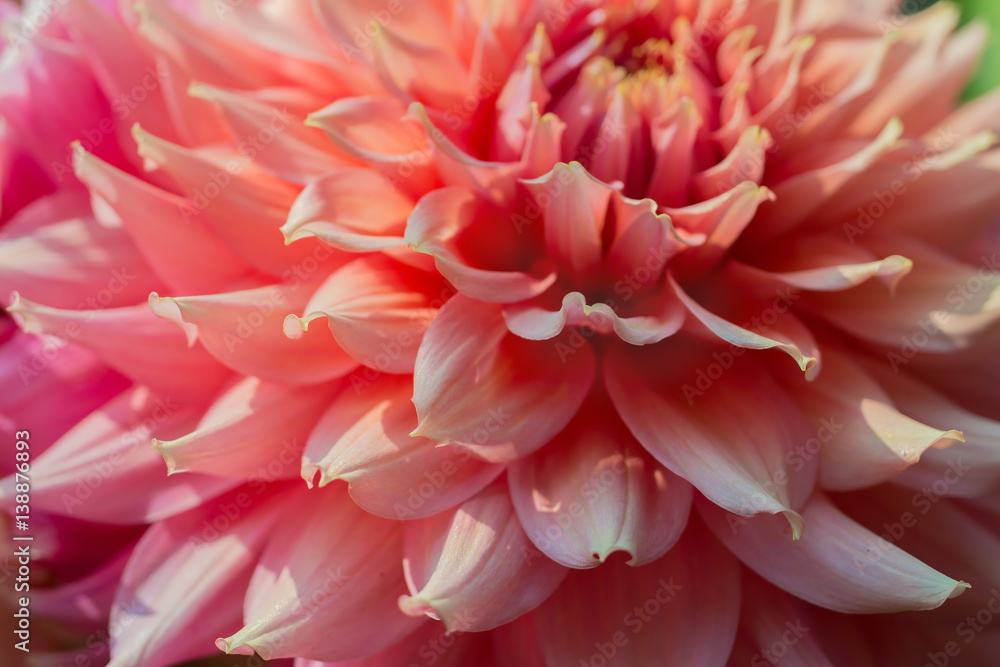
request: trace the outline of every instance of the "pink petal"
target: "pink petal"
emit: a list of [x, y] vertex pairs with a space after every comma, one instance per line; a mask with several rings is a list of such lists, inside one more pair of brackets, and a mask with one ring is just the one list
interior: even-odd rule
[[486, 463], [471, 457], [469, 451], [453, 447], [436, 447], [427, 438], [409, 436], [418, 421], [411, 399], [413, 389], [412, 378], [386, 376], [370, 382], [362, 377], [352, 377], [351, 383], [324, 414], [310, 436], [302, 460], [302, 475], [310, 485], [318, 473], [320, 487], [338, 479], [348, 482], [352, 499], [367, 511], [382, 517], [398, 519], [421, 518], [446, 510], [467, 499], [495, 479], [504, 469], [503, 465]]
[[159, 297], [155, 292], [150, 295], [149, 306], [157, 316], [175, 323], [187, 333], [190, 341], [199, 340], [218, 361], [237, 372], [287, 384], [312, 384], [343, 376], [357, 366], [357, 362], [341, 349], [326, 332], [319, 330], [305, 332], [299, 340], [290, 340], [284, 333], [283, 323], [289, 311], [302, 311], [311, 291], [296, 281], [234, 292], [188, 297]]
[[167, 667], [187, 659], [215, 654], [213, 640], [219, 632], [239, 624], [242, 599], [255, 564], [280, 515], [290, 507], [279, 494], [261, 497], [247, 487], [224, 498], [222, 502], [205, 505], [152, 526], [140, 540], [122, 578], [111, 616], [111, 627], [127, 627], [129, 631], [119, 633], [112, 639], [110, 667], [123, 667], [140, 664], [150, 667]]
[[413, 207], [413, 202], [409, 197], [393, 189], [375, 172], [363, 169], [344, 168], [332, 171], [312, 182], [301, 192], [288, 213], [287, 221], [281, 229], [288, 243], [314, 236], [340, 249], [350, 252], [366, 252], [402, 246], [405, 222]]
[[[231, 374], [200, 349], [187, 347], [183, 334], [167, 323], [159, 320], [143, 305], [101, 310], [61, 310], [33, 303], [14, 293], [11, 305], [7, 308], [24, 331], [37, 334], [47, 333], [88, 349], [110, 366], [137, 382], [179, 398], [205, 396], [215, 392]], [[193, 387], [190, 377], [199, 377], [199, 383]]]
[[672, 547], [686, 526], [692, 495], [691, 486], [658, 464], [629, 433], [616, 415], [602, 414], [601, 406], [593, 405], [584, 408], [574, 422], [543, 449], [512, 464], [508, 477], [512, 499], [522, 525], [534, 544], [553, 560], [568, 567], [589, 568], [604, 563], [612, 552], [622, 551], [631, 555], [630, 566], [641, 566], [658, 559]]
[[[816, 436], [800, 445], [799, 456], [819, 456], [819, 484], [824, 489], [843, 491], [862, 488], [890, 480], [908, 467], [914, 465], [930, 447], [944, 448], [963, 441], [962, 433], [955, 430], [937, 430], [898, 411], [892, 400], [872, 377], [847, 354], [831, 348], [827, 349], [828, 369], [813, 383], [803, 383], [799, 377], [788, 378], [786, 386], [812, 420]], [[923, 419], [922, 411], [909, 413]]]
[[77, 309], [132, 305], [145, 299], [151, 289], [163, 289], [163, 283], [153, 274], [124, 229], [99, 225], [85, 205], [73, 213], [27, 233], [19, 234], [11, 228], [17, 224], [18, 218], [14, 218], [7, 229], [12, 232], [0, 246], [0, 293], [8, 294], [15, 288], [27, 298], [60, 308]]
[[390, 373], [412, 373], [414, 363], [424, 332], [451, 291], [438, 277], [379, 255], [369, 255], [353, 261], [331, 275], [310, 298], [301, 319], [291, 315], [285, 321], [285, 333], [292, 338], [300, 337], [314, 319], [325, 318], [336, 341], [350, 356], [371, 368]]
[[307, 438], [338, 387], [334, 385], [311, 385], [307, 387], [290, 387], [266, 382], [254, 377], [245, 377], [225, 390], [209, 407], [198, 423], [197, 429], [173, 440], [153, 439], [153, 446], [164, 459], [169, 473], [196, 472], [224, 477], [246, 479], [265, 471], [272, 478], [296, 478], [299, 471], [298, 463]]
[[76, 175], [90, 188], [95, 215], [100, 222], [108, 226], [123, 226], [151, 267], [169, 286], [183, 292], [218, 291], [251, 274], [250, 268], [209, 231], [193, 222], [196, 210], [191, 203], [137, 179], [86, 152], [78, 145], [74, 150]]
[[[685, 375], [646, 367], [637, 372], [637, 361], [615, 350], [604, 362], [605, 381], [613, 403], [635, 437], [663, 465], [692, 484], [714, 502], [741, 516], [754, 516], [761, 513], [784, 514], [796, 539], [802, 532], [803, 522], [797, 510], [811, 492], [816, 468], [815, 461], [794, 458], [795, 447], [805, 441], [809, 433], [795, 405], [758, 365], [749, 365], [750, 359], [740, 359], [740, 367], [727, 370], [707, 388], [711, 395], [699, 397], [691, 385], [680, 386]], [[693, 368], [687, 375], [698, 385]], [[720, 363], [703, 356], [704, 364]]]
[[566, 569], [534, 551], [516, 516], [505, 484], [494, 484], [463, 503], [454, 511], [407, 523], [404, 532], [404, 568], [411, 595], [400, 597], [399, 607], [408, 614], [441, 619], [449, 631], [483, 631], [502, 625], [538, 606], [553, 592], [565, 576]]
[[145, 131], [137, 125], [132, 130], [139, 154], [146, 162], [148, 168], [158, 168], [171, 177], [187, 197], [196, 211], [190, 223], [206, 225], [229, 247], [251, 266], [272, 276], [280, 277], [327, 251], [317, 247], [316, 240], [286, 248], [280, 229], [297, 192], [293, 186], [259, 168], [245, 155], [236, 150], [224, 151], [214, 147], [210, 150], [189, 149], [166, 141]]
[[[760, 350], [777, 349], [791, 356], [805, 373], [807, 379], [814, 379], [819, 372], [819, 351], [809, 331], [788, 312], [779, 311], [783, 313], [777, 324], [769, 329], [765, 328], [769, 335], [764, 335], [747, 328], [749, 321], [743, 326], [739, 326], [707, 310], [685, 293], [672, 277], [668, 275], [668, 282], [677, 297], [700, 324], [713, 335], [739, 348]], [[789, 307], [786, 299], [782, 307], [787, 311]]]
[[[168, 395], [158, 395], [141, 386], [121, 394], [81, 421], [41, 455], [32, 461], [32, 505], [35, 509], [84, 520], [115, 524], [152, 523], [195, 507], [235, 486], [236, 482], [198, 475], [168, 480], [161, 460], [148, 444], [154, 436], [174, 437], [192, 428], [197, 418], [198, 407], [179, 403]], [[14, 498], [14, 477], [7, 477], [3, 484], [3, 494], [11, 505]]]
[[[617, 561], [589, 570], [572, 572], [552, 597], [535, 612], [538, 637], [547, 665], [599, 664], [602, 659], [618, 665], [697, 665], [707, 667], [721, 667], [725, 665], [735, 637], [739, 615], [739, 590], [740, 569], [737, 561], [699, 523], [688, 528], [680, 542], [663, 557], [645, 567], [631, 568]], [[711, 619], [710, 623], [691, 623], [690, 619]]]
[[499, 271], [473, 267], [465, 261], [452, 241], [475, 222], [480, 224], [481, 209], [474, 194], [460, 188], [443, 188], [429, 193], [420, 200], [408, 220], [405, 235], [406, 242], [414, 251], [427, 253], [433, 257], [438, 271], [461, 292], [478, 300], [501, 303], [521, 301], [539, 295], [555, 282], [556, 276], [553, 271], [539, 271], [540, 275], [518, 271]]
[[545, 176], [524, 183], [538, 205], [544, 212], [545, 237], [549, 255], [557, 264], [561, 273], [571, 276], [585, 276], [596, 271], [600, 266], [602, 254], [601, 238], [608, 206], [614, 188], [596, 179], [579, 163], [564, 164], [560, 162]]
[[894, 545], [878, 541], [878, 537], [847, 517], [822, 495], [816, 494], [802, 510], [802, 516], [809, 529], [800, 540], [793, 541], [784, 536], [783, 522], [775, 517], [760, 516], [749, 520], [734, 516], [708, 501], [696, 503], [715, 535], [745, 564], [770, 582], [795, 596], [819, 606], [843, 613], [886, 613], [937, 608], [947, 599], [959, 595], [968, 585], [941, 574]]
[[594, 354], [582, 336], [577, 347], [558, 339], [553, 343], [526, 342], [507, 333], [499, 307], [474, 301], [459, 294], [448, 302], [428, 329], [417, 357], [414, 374], [414, 401], [419, 422], [413, 434], [422, 435], [437, 443], [467, 447], [483, 460], [500, 461], [520, 457], [540, 447], [565, 427], [582, 403], [590, 388], [595, 372]]
[[337, 661], [361, 658], [388, 647], [415, 629], [419, 623], [396, 609], [396, 598], [406, 590], [399, 562], [403, 549], [400, 523], [377, 518], [356, 507], [341, 484], [327, 489], [296, 492], [296, 508], [272, 532], [251, 580], [244, 608], [244, 627], [228, 638], [216, 640], [218, 647], [228, 653], [245, 653], [251, 649], [265, 659], [298, 656], [320, 660]]

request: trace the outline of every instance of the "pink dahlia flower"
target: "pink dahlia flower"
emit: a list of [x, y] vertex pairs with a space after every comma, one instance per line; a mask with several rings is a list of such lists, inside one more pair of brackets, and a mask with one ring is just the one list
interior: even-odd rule
[[163, 667], [225, 652], [302, 667], [766, 665], [992, 665], [1000, 651], [1000, 324], [999, 94], [959, 107], [957, 100], [985, 38], [977, 24], [957, 31], [958, 12], [946, 3], [909, 17], [892, 0], [203, 0], [44, 0], [0, 7], [5, 42], [0, 64], [0, 292], [13, 294], [0, 322], [5, 530], [30, 552], [30, 590], [17, 588], [19, 557], [7, 558], [4, 617], [16, 622], [3, 647], [5, 664]]

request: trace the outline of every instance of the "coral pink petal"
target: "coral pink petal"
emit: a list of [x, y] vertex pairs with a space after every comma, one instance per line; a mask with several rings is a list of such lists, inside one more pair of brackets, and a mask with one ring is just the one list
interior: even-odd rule
[[288, 212], [287, 219], [281, 229], [288, 244], [310, 236], [316, 237], [337, 248], [351, 252], [367, 252], [402, 246], [405, 223], [413, 207], [413, 202], [408, 196], [393, 189], [377, 174], [369, 170], [346, 168], [332, 171], [312, 182], [301, 192]]
[[[124, 667], [140, 664], [152, 667], [167, 667], [189, 659], [213, 654], [216, 628], [239, 626], [243, 596], [258, 558], [282, 511], [291, 508], [270, 492], [263, 496], [253, 491], [241, 490], [227, 496], [219, 503], [210, 503], [152, 526], [139, 541], [122, 578], [112, 610], [110, 623], [130, 629], [112, 638], [110, 667]], [[222, 506], [236, 508], [237, 517], [231, 519], [223, 513]], [[203, 615], [204, 609], [211, 609], [211, 620]], [[212, 524], [226, 526], [220, 530]]]
[[[879, 541], [877, 535], [867, 530], [837, 509], [824, 495], [815, 494], [801, 512], [808, 529], [800, 540], [793, 541], [784, 536], [784, 522], [776, 517], [759, 516], [748, 520], [731, 514], [707, 500], [695, 502], [716, 536], [745, 564], [770, 582], [797, 597], [822, 607], [843, 613], [889, 613], [910, 610], [933, 609], [963, 592], [968, 585], [943, 575], [896, 546]], [[873, 549], [878, 549], [877, 557], [873, 557]]]
[[[296, 490], [285, 509], [293, 509], [272, 532], [251, 579], [244, 608], [245, 625], [233, 635], [216, 643], [228, 653], [243, 653], [251, 649], [265, 659], [299, 656], [328, 661], [359, 659], [390, 646], [417, 628], [420, 622], [396, 609], [396, 600], [406, 589], [399, 563], [402, 556], [402, 527], [399, 523], [376, 518], [355, 506], [341, 484], [324, 489]], [[327, 632], [332, 626], [339, 629], [335, 636]]]
[[160, 297], [155, 293], [150, 295], [149, 306], [157, 316], [181, 326], [193, 342], [196, 338], [221, 363], [238, 372], [271, 381], [292, 384], [311, 384], [341, 377], [357, 366], [357, 362], [333, 342], [328, 332], [317, 329], [305, 332], [299, 340], [290, 340], [284, 333], [284, 319], [291, 310], [301, 312], [309, 296], [309, 290], [298, 281], [234, 292], [187, 297]]
[[785, 515], [796, 538], [802, 533], [803, 521], [797, 511], [811, 491], [816, 470], [816, 459], [804, 461], [794, 456], [795, 448], [808, 438], [808, 429], [787, 395], [760, 370], [746, 364], [750, 359], [741, 360], [741, 368], [731, 368], [710, 387], [711, 397], [696, 396], [690, 385], [680, 386], [682, 377], [653, 373], [652, 369], [635, 370], [636, 360], [615, 350], [606, 357], [604, 375], [610, 396], [619, 414], [640, 443], [668, 469], [689, 481], [711, 500], [742, 516], [752, 516], [762, 513]]
[[428, 619], [416, 630], [388, 648], [368, 657], [355, 660], [327, 662], [297, 658], [293, 667], [406, 667], [423, 662], [431, 663], [436, 667], [463, 667], [470, 665], [493, 667], [490, 654], [493, 644], [490, 635], [477, 633], [449, 633], [441, 623]]
[[413, 401], [417, 409], [418, 425], [414, 432], [440, 444], [460, 445], [469, 448], [479, 457], [492, 461], [510, 460], [540, 448], [568, 423], [589, 391], [595, 372], [594, 353], [585, 340], [576, 348], [558, 338], [548, 343], [524, 341], [508, 334], [498, 306], [475, 302], [459, 294], [448, 302], [428, 329], [416, 360]]
[[424, 332], [451, 291], [439, 277], [410, 267], [384, 256], [370, 255], [351, 262], [334, 273], [317, 289], [306, 305], [302, 319], [291, 316], [285, 320], [286, 334], [296, 339], [316, 319], [325, 319], [336, 341], [352, 357], [367, 366], [388, 373], [412, 373], [414, 363]]
[[404, 568], [411, 595], [400, 597], [399, 606], [408, 614], [419, 616], [425, 613], [441, 620], [449, 631], [483, 631], [502, 625], [538, 606], [553, 592], [566, 575], [566, 569], [535, 551], [518, 521], [505, 484], [499, 483], [488, 487], [450, 512], [407, 523], [404, 530]]
[[[197, 209], [188, 201], [159, 189], [120, 170], [77, 147], [74, 164], [78, 178], [89, 187], [96, 218], [106, 226], [123, 226], [152, 268], [171, 288], [184, 292], [215, 291], [222, 290], [251, 274], [251, 269], [205, 227], [194, 224]], [[211, 257], [213, 261], [205, 262], [204, 257]]]
[[311, 485], [318, 472], [320, 487], [338, 479], [348, 482], [352, 499], [368, 512], [391, 519], [421, 518], [444, 511], [464, 501], [495, 479], [504, 469], [503, 464], [487, 463], [472, 457], [468, 451], [454, 447], [437, 447], [426, 438], [409, 436], [416, 424], [416, 413], [410, 399], [412, 394], [412, 377], [387, 376], [371, 381], [358, 374], [351, 377], [343, 392], [324, 414], [310, 435], [302, 460], [302, 475]]
[[280, 229], [297, 194], [295, 187], [257, 167], [244, 155], [235, 150], [230, 151], [189, 149], [166, 141], [153, 135], [136, 125], [132, 130], [137, 146], [137, 151], [149, 168], [158, 168], [170, 176], [189, 200], [196, 211], [190, 220], [193, 225], [206, 225], [247, 263], [258, 270], [273, 276], [287, 279], [296, 266], [301, 267], [316, 259], [326, 260], [328, 252], [313, 241], [286, 248]]
[[[918, 461], [930, 447], [944, 448], [964, 440], [960, 431], [933, 428], [898, 411], [890, 398], [874, 379], [846, 354], [827, 347], [828, 367], [815, 383], [803, 383], [800, 378], [789, 378], [786, 386], [812, 421], [817, 436], [802, 445], [807, 456], [819, 456], [819, 484], [824, 489], [842, 491], [857, 489], [887, 481]], [[923, 418], [922, 411], [910, 412], [914, 417]]]
[[464, 229], [476, 222], [479, 209], [476, 196], [471, 192], [458, 188], [443, 188], [430, 193], [420, 200], [408, 220], [405, 235], [406, 243], [415, 250], [432, 256], [440, 273], [462, 293], [477, 300], [500, 303], [521, 301], [542, 294], [557, 278], [553, 271], [538, 276], [518, 271], [498, 271], [473, 267], [464, 261], [452, 242]]
[[511, 465], [508, 477], [512, 499], [521, 523], [532, 542], [550, 558], [568, 567], [579, 568], [596, 567], [616, 551], [629, 553], [629, 565], [642, 566], [658, 559], [674, 545], [686, 526], [692, 498], [692, 486], [657, 463], [627, 430], [616, 415], [602, 414], [600, 406], [585, 406], [574, 422], [542, 450]]
[[[660, 559], [643, 567], [631, 568], [618, 561], [590, 570], [572, 572], [553, 596], [534, 613], [539, 641], [547, 665], [576, 665], [581, 660], [594, 663], [610, 654], [618, 665], [697, 665], [721, 667], [725, 665], [737, 630], [740, 601], [738, 593], [740, 574], [739, 563], [698, 522], [688, 528], [678, 544]], [[691, 618], [711, 619], [711, 623], [688, 623]]]
[[153, 440], [153, 446], [165, 461], [169, 473], [196, 472], [223, 477], [249, 479], [264, 468], [270, 478], [296, 478], [299, 473], [299, 461], [307, 438], [338, 387], [334, 385], [313, 385], [306, 387], [293, 387], [265, 382], [255, 377], [244, 377], [221, 393], [198, 422], [197, 429], [171, 441], [161, 437]]
[[[169, 479], [164, 476], [162, 460], [150, 447], [152, 437], [175, 437], [190, 430], [196, 422], [199, 406], [186, 405], [167, 395], [158, 395], [143, 387], [137, 387], [118, 396], [81, 421], [32, 463], [32, 503], [36, 509], [79, 519], [115, 524], [152, 523], [194, 507], [236, 485], [234, 481], [198, 475]], [[14, 480], [11, 476], [3, 482], [3, 495], [13, 501]]]
[[561, 274], [572, 276], [583, 276], [593, 272], [600, 266], [602, 255], [602, 236], [607, 210], [614, 188], [598, 180], [578, 163], [556, 165], [549, 173], [539, 178], [524, 182], [538, 205], [544, 212], [544, 225], [546, 245]]
[[[137, 382], [178, 398], [205, 396], [217, 390], [231, 374], [201, 349], [188, 347], [184, 335], [171, 325], [156, 318], [145, 305], [99, 310], [61, 310], [30, 302], [15, 293], [7, 309], [25, 332], [37, 334], [51, 334], [90, 350], [110, 366]], [[199, 377], [199, 383], [192, 385], [190, 377]]]

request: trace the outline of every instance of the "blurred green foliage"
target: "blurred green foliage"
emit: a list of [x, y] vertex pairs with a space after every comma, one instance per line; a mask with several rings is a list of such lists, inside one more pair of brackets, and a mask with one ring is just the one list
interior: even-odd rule
[[963, 22], [977, 19], [987, 24], [990, 29], [990, 38], [976, 75], [966, 90], [965, 98], [969, 98], [977, 96], [994, 88], [1000, 81], [1000, 0], [956, 0], [956, 4], [962, 8]]

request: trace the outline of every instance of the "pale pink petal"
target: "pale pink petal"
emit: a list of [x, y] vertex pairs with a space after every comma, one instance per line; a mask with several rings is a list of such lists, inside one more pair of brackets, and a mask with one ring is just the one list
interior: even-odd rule
[[[739, 564], [698, 522], [687, 530], [679, 543], [663, 557], [645, 567], [631, 568], [620, 562], [612, 562], [590, 570], [572, 572], [553, 596], [534, 613], [539, 640], [547, 665], [599, 664], [603, 660], [631, 667], [660, 664], [717, 667], [725, 665], [735, 636], [739, 617]], [[708, 619], [712, 622], [691, 623], [691, 619]]]
[[594, 352], [582, 337], [575, 348], [568, 339], [545, 343], [524, 341], [508, 333], [498, 306], [475, 302], [459, 294], [449, 301], [428, 329], [416, 360], [413, 401], [417, 409], [418, 425], [413, 434], [426, 437], [437, 443], [467, 447], [484, 460], [501, 461], [519, 457], [538, 449], [566, 426], [589, 391], [595, 372]]
[[[197, 475], [181, 478], [166, 478], [162, 460], [149, 445], [154, 437], [175, 437], [190, 430], [196, 422], [200, 406], [183, 404], [168, 394], [159, 395], [139, 386], [116, 397], [81, 421], [41, 455], [32, 461], [32, 508], [74, 518], [113, 524], [151, 523], [190, 509], [235, 486], [235, 481]], [[15, 478], [9, 477], [3, 481], [3, 494], [8, 503], [13, 504]]]
[[885, 613], [936, 608], [950, 598], [959, 595], [968, 585], [943, 575], [894, 545], [878, 542], [878, 537], [845, 515], [821, 494], [815, 494], [801, 512], [808, 529], [800, 540], [791, 541], [784, 534], [784, 522], [776, 517], [760, 516], [746, 519], [729, 514], [709, 501], [696, 503], [715, 535], [745, 564], [767, 580], [795, 596], [819, 606], [843, 613]]
[[292, 338], [300, 338], [314, 319], [325, 319], [339, 346], [352, 357], [370, 368], [389, 373], [412, 373], [414, 363], [424, 332], [452, 291], [437, 276], [404, 265], [381, 255], [370, 255], [353, 261], [334, 273], [319, 287], [306, 304], [303, 317], [288, 316], [284, 324], [285, 334]]
[[[619, 414], [640, 443], [668, 469], [689, 481], [712, 501], [740, 515], [783, 514], [797, 539], [802, 533], [803, 520], [797, 511], [811, 492], [816, 469], [815, 460], [802, 460], [794, 456], [795, 451], [810, 435], [797, 408], [779, 386], [768, 378], [765, 371], [748, 359], [740, 359], [740, 368], [730, 368], [708, 387], [709, 396], [698, 396], [691, 385], [680, 386], [685, 378], [674, 370], [670, 376], [650, 368], [636, 369], [637, 359], [614, 352], [605, 359], [604, 374], [609, 394]], [[701, 356], [706, 366], [723, 358], [717, 351], [715, 359]], [[688, 364], [690, 381], [696, 383], [693, 364]]]
[[[137, 382], [179, 398], [202, 396], [214, 393], [231, 374], [200, 348], [190, 348], [185, 342], [184, 334], [171, 325], [156, 318], [145, 305], [99, 310], [61, 310], [30, 302], [15, 293], [7, 309], [25, 332], [37, 334], [50, 334], [88, 349], [110, 366]], [[191, 377], [198, 377], [200, 382], [192, 386]]]
[[413, 391], [412, 378], [387, 376], [371, 381], [353, 374], [342, 393], [323, 415], [309, 437], [302, 460], [302, 475], [311, 485], [319, 473], [318, 486], [323, 486], [338, 479], [348, 482], [351, 498], [367, 511], [382, 517], [397, 519], [422, 518], [448, 509], [465, 500], [487, 485], [504, 470], [504, 465], [487, 463], [472, 457], [468, 451], [454, 447], [437, 447], [426, 438], [409, 436], [417, 422], [415, 409], [410, 399]]
[[616, 415], [602, 414], [597, 406], [584, 407], [574, 422], [542, 450], [511, 465], [508, 478], [513, 502], [525, 531], [534, 544], [552, 559], [568, 567], [581, 568], [595, 567], [606, 561], [613, 552], [622, 551], [630, 555], [629, 565], [645, 565], [659, 558], [674, 545], [686, 525], [692, 497], [692, 486], [658, 464], [630, 434]]
[[149, 307], [159, 317], [175, 323], [184, 330], [192, 344], [196, 339], [221, 363], [238, 372], [259, 377], [266, 380], [291, 384], [312, 384], [343, 376], [357, 366], [357, 362], [341, 349], [327, 332], [317, 329], [305, 332], [299, 340], [291, 340], [284, 333], [284, 320], [289, 312], [302, 312], [311, 290], [297, 281], [235, 292], [187, 297], [160, 297], [155, 293], [150, 294]]
[[[195, 223], [197, 209], [188, 201], [159, 189], [132, 176], [95, 157], [78, 145], [74, 150], [74, 164], [77, 176], [90, 188], [95, 215], [103, 225], [124, 227], [151, 267], [170, 287], [182, 291], [213, 291], [222, 289], [251, 275], [250, 268], [209, 231]], [[211, 262], [204, 261], [203, 257], [213, 257]]]
[[403, 233], [406, 220], [414, 206], [410, 198], [394, 189], [382, 178], [370, 170], [348, 168], [331, 171], [308, 185], [298, 196], [287, 215], [287, 220], [281, 228], [287, 242], [291, 243], [310, 236], [314, 236], [340, 249], [351, 252], [365, 252], [386, 249], [403, 245]]
[[325, 489], [295, 492], [295, 511], [286, 515], [270, 535], [247, 590], [243, 628], [227, 638], [217, 640], [218, 647], [229, 653], [247, 654], [251, 649], [265, 659], [299, 656], [328, 661], [362, 658], [390, 646], [418, 627], [419, 622], [396, 609], [396, 598], [406, 590], [399, 562], [402, 555], [402, 528], [399, 522], [376, 518], [355, 506], [342, 485]]
[[262, 494], [245, 486], [215, 503], [210, 503], [157, 524], [149, 529], [139, 542], [122, 578], [111, 614], [110, 627], [127, 627], [129, 631], [118, 633], [111, 641], [111, 667], [124, 667], [141, 664], [150, 667], [167, 667], [188, 659], [216, 654], [213, 642], [220, 632], [239, 625], [243, 594], [262, 550], [282, 512], [292, 508], [281, 494]]
[[153, 446], [166, 462], [168, 473], [197, 472], [223, 477], [247, 479], [263, 470], [272, 478], [296, 478], [299, 472], [299, 460], [309, 434], [339, 386], [330, 384], [293, 387], [269, 383], [254, 377], [247, 377], [240, 380], [219, 395], [198, 422], [196, 429], [170, 441], [160, 436], [153, 440]]
[[565, 568], [534, 551], [517, 518], [505, 484], [499, 483], [488, 487], [450, 512], [407, 523], [404, 532], [404, 569], [411, 594], [399, 598], [399, 607], [408, 614], [418, 616], [426, 615], [442, 620], [449, 631], [483, 631], [502, 625], [538, 606], [555, 590], [567, 572]]

